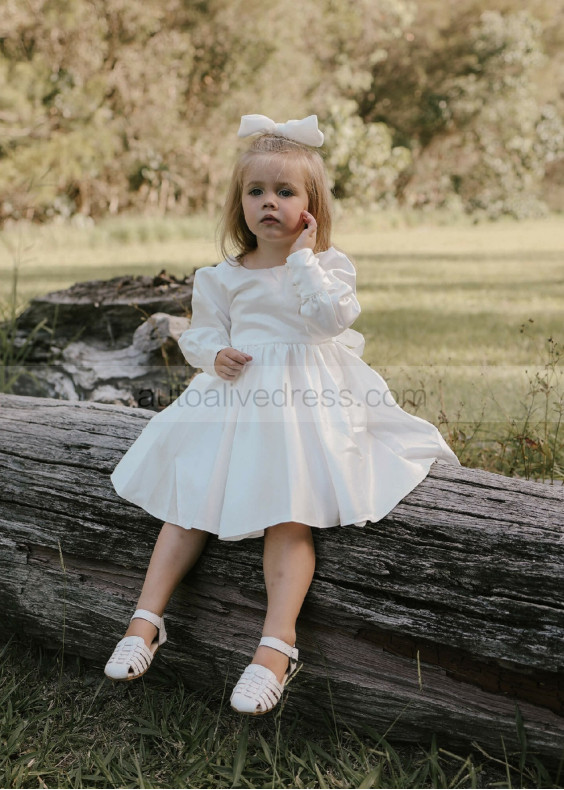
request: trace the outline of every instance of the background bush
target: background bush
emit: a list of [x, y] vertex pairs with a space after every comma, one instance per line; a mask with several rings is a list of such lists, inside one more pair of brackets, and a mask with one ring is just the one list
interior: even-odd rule
[[214, 212], [221, 203], [236, 147], [239, 115], [257, 111], [280, 121], [316, 112], [328, 139], [324, 149], [336, 196], [349, 206], [435, 208], [444, 206], [493, 218], [503, 215], [536, 216], [561, 206], [564, 189], [564, 101], [557, 91], [564, 72], [564, 19], [553, 13], [549, 0], [531, 3], [528, 11], [521, 2], [466, 0], [446, 5], [439, 0], [286, 0], [282, 9], [254, 0], [147, 0], [140, 3], [111, 0], [4, 0], [0, 31], [0, 223], [23, 218], [40, 221], [56, 217], [97, 217], [131, 210], [154, 214]]

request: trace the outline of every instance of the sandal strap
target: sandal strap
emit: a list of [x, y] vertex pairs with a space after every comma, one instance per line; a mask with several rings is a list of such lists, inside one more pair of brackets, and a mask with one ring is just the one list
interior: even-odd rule
[[131, 655], [138, 654], [142, 655], [148, 660], [152, 660], [153, 656], [153, 652], [148, 649], [142, 637], [130, 636], [121, 639], [116, 646], [110, 660], [128, 661]]
[[279, 683], [274, 673], [261, 665], [250, 664], [245, 669], [234, 689], [231, 696], [232, 700], [242, 697], [251, 701], [257, 712], [266, 712], [272, 709], [280, 699], [285, 684]]
[[297, 659], [299, 650], [294, 646], [290, 645], [284, 641], [276, 637], [270, 636], [263, 636], [258, 645], [266, 645], [283, 653], [289, 657]]
[[[122, 679], [125, 679], [131, 670], [131, 677], [134, 678], [146, 671], [150, 665], [155, 653], [148, 649], [141, 637], [129, 636], [121, 639], [116, 646], [106, 666], [106, 669], [114, 672], [117, 670]], [[115, 674], [110, 674], [110, 676], [116, 678]]]
[[158, 644], [159, 646], [167, 641], [167, 637], [164, 622], [164, 618], [148, 610], [141, 609], [137, 609], [131, 617], [130, 621], [137, 618], [146, 620], [154, 625], [158, 630]]
[[259, 642], [259, 646], [262, 645], [268, 646], [281, 652], [288, 656], [290, 659], [290, 663], [293, 664], [297, 661], [299, 653], [298, 649], [294, 646], [290, 645], [284, 641], [278, 638], [270, 636], [263, 636]]

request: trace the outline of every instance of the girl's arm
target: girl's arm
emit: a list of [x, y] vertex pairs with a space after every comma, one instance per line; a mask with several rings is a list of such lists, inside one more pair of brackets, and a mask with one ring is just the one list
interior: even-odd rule
[[230, 346], [230, 336], [231, 322], [229, 314], [229, 302], [214, 267], [206, 267], [196, 270], [193, 281], [191, 326], [179, 337], [178, 344], [185, 358], [190, 365], [214, 376], [218, 376], [214, 366], [215, 357], [220, 350]]
[[356, 296], [356, 271], [354, 265], [345, 255], [332, 248], [323, 254], [323, 263], [311, 248], [303, 248], [289, 255], [285, 262], [291, 271], [292, 281], [301, 300], [299, 311], [312, 334], [321, 334], [328, 338], [336, 336], [352, 325], [362, 310]]

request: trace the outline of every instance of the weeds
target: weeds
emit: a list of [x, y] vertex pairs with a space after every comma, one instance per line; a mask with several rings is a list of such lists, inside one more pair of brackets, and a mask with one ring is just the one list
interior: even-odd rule
[[[545, 358], [540, 369], [532, 375], [526, 371], [529, 385], [528, 391], [521, 396], [522, 417], [508, 414], [494, 393], [490, 393], [490, 401], [483, 400], [479, 417], [470, 422], [463, 422], [463, 403], [452, 418], [446, 414], [442, 381], [438, 383], [441, 408], [437, 424], [445, 426], [447, 441], [465, 466], [496, 472], [505, 476], [564, 483], [564, 437], [562, 431], [564, 408], [564, 378], [561, 363], [563, 356], [562, 346], [550, 336], [546, 341]], [[495, 405], [505, 416], [505, 421], [489, 422], [486, 415]], [[521, 325], [520, 333], [526, 332], [526, 325]]]
[[547, 340], [547, 355], [542, 370], [528, 375], [529, 389], [523, 402], [524, 415], [520, 421], [511, 417], [505, 425], [500, 425], [499, 435], [495, 440], [495, 446], [493, 452], [497, 454], [498, 471], [509, 476], [516, 476], [537, 480], [564, 481], [564, 439], [562, 435], [562, 419], [564, 408], [564, 389], [562, 385], [562, 370], [558, 368], [562, 355], [562, 347], [550, 336]]

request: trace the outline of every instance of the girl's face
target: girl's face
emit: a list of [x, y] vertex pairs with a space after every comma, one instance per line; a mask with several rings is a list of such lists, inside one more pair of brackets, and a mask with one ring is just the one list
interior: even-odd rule
[[308, 198], [304, 178], [304, 165], [288, 157], [265, 155], [257, 155], [247, 168], [243, 179], [242, 202], [244, 216], [249, 229], [257, 238], [257, 245], [261, 242], [291, 246], [305, 227], [301, 215], [302, 211], [308, 209]]

